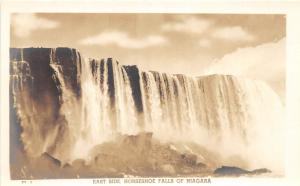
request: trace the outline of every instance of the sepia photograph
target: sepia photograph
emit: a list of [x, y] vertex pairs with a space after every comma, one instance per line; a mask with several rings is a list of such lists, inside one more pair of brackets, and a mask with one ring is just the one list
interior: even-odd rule
[[71, 178], [118, 177], [129, 176], [187, 176], [210, 175], [216, 176], [245, 175], [283, 176], [283, 153], [282, 132], [285, 96], [285, 15], [220, 14], [106, 14], [16, 13], [11, 16], [10, 79], [10, 167], [12, 179]]
[[[188, 12], [108, 11], [87, 12], [73, 11], [18, 11], [7, 13], [7, 39], [6, 55], [7, 76], [2, 76], [1, 83], [6, 79], [7, 86], [0, 89], [7, 91], [7, 111], [1, 111], [1, 115], [7, 115], [5, 148], [8, 159], [6, 168], [8, 179], [17, 183], [34, 183], [39, 180], [91, 180], [89, 184], [104, 184], [106, 179], [113, 179], [108, 183], [179, 183], [178, 179], [185, 179], [185, 183], [197, 183], [208, 184], [222, 178], [237, 179], [284, 179], [288, 177], [287, 159], [290, 147], [286, 139], [293, 134], [287, 133], [291, 120], [287, 88], [294, 84], [288, 82], [287, 59], [291, 60], [287, 39], [293, 37], [288, 34], [288, 16], [285, 12], [263, 13], [198, 12], [192, 11]], [[1, 135], [4, 126], [1, 120]]]

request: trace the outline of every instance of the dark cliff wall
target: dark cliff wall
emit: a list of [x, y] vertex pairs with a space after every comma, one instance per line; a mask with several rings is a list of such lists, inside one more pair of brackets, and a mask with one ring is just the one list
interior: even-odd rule
[[108, 91], [111, 98], [111, 104], [115, 104], [116, 95], [115, 94], [115, 89], [114, 78], [115, 78], [113, 74], [113, 62], [115, 62], [111, 59], [113, 58], [108, 58], [107, 61], [107, 65], [108, 81]]
[[[54, 70], [50, 67], [51, 57], [55, 64], [60, 66], [64, 73], [64, 78], [67, 83], [71, 86], [77, 96], [80, 94], [80, 88], [78, 78], [77, 68], [80, 68], [81, 59], [77, 59], [76, 50], [68, 48], [57, 48], [55, 51], [50, 48], [26, 48], [22, 49], [14, 48], [10, 48], [10, 59], [11, 63], [10, 70], [12, 76], [13, 63], [11, 62], [19, 63], [23, 60], [27, 62], [29, 66], [30, 70], [30, 75], [32, 76], [33, 80], [29, 96], [33, 98], [33, 100], [39, 103], [38, 105], [44, 107], [46, 104], [48, 108], [47, 112], [50, 112], [54, 119], [57, 117], [60, 105], [59, 101], [59, 97], [61, 94], [59, 87], [60, 82], [56, 82], [54, 78], [55, 74]], [[80, 62], [77, 65], [77, 60]]]
[[[33, 82], [29, 96], [33, 98], [36, 102], [41, 103], [37, 105], [49, 105], [49, 110], [54, 117], [56, 117], [59, 107], [59, 103], [58, 99], [60, 94], [52, 77], [54, 73], [50, 66], [50, 48], [44, 48], [36, 49], [26, 48], [22, 51], [14, 48], [10, 50], [10, 55], [11, 61], [17, 61], [17, 63], [20, 63], [22, 59], [22, 52], [23, 54], [23, 60], [27, 62], [29, 65], [30, 70], [30, 74], [33, 78]], [[12, 62], [10, 68], [13, 69]]]
[[137, 111], [142, 112], [143, 110], [142, 97], [141, 93], [140, 80], [139, 69], [135, 65], [133, 66], [124, 66], [129, 78], [130, 84], [132, 88], [132, 92], [134, 100], [137, 110]]
[[65, 82], [68, 82], [71, 87], [71, 88], [77, 96], [80, 96], [80, 78], [81, 64], [82, 62], [80, 53], [75, 50], [77, 49], [63, 48], [56, 48], [55, 51], [54, 55], [54, 59], [58, 64], [62, 66]]
[[58, 81], [57, 75], [50, 64], [52, 62], [59, 66], [64, 73], [64, 78], [77, 96], [80, 96], [80, 88], [78, 78], [77, 68], [80, 68], [81, 64], [80, 56], [75, 49], [63, 48], [58, 48], [54, 50], [50, 48], [26, 48], [22, 49], [12, 48], [10, 50], [10, 103], [10, 139], [11, 163], [14, 164], [19, 157], [17, 152], [24, 148], [24, 146], [20, 146], [20, 141], [22, 130], [20, 123], [20, 116], [28, 124], [37, 123], [41, 134], [40, 140], [45, 139], [49, 130], [54, 126], [62, 123], [57, 120], [63, 120], [63, 116], [60, 115], [61, 98], [61, 82]]

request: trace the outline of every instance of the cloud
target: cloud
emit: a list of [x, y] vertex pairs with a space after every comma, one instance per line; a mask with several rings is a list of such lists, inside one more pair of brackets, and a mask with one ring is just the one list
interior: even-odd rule
[[232, 42], [241, 41], [252, 41], [255, 39], [254, 36], [249, 33], [242, 28], [243, 27], [237, 26], [233, 26], [235, 27], [224, 27], [217, 30], [212, 33], [212, 37], [229, 41], [234, 41]]
[[48, 19], [39, 17], [35, 14], [29, 13], [23, 13], [21, 14], [14, 14], [12, 17], [12, 25], [14, 32], [15, 35], [19, 37], [26, 37], [30, 35], [33, 31], [41, 29], [51, 29], [56, 28], [59, 24], [58, 22]]
[[285, 37], [277, 42], [273, 43], [268, 43], [264, 44], [254, 47], [250, 47], [239, 49], [232, 53], [225, 55], [222, 59], [218, 60], [206, 69], [204, 73], [205, 75], [212, 74], [226, 74], [239, 76], [253, 79], [257, 79], [262, 80], [266, 82], [279, 94], [284, 102], [285, 88]]
[[198, 43], [200, 47], [204, 48], [208, 48], [211, 47], [212, 43], [211, 42], [209, 39], [201, 39]]
[[178, 21], [164, 24], [163, 26], [162, 24], [162, 30], [165, 31], [174, 31], [179, 32], [194, 33], [201, 34], [208, 29], [211, 24], [212, 24], [210, 21], [203, 19], [196, 18], [191, 16], [183, 16], [185, 17], [181, 17]]
[[107, 32], [103, 32], [98, 35], [89, 37], [86, 38], [81, 40], [80, 43], [84, 45], [98, 45], [102, 46], [107, 45], [114, 44], [120, 47], [125, 48], [130, 48], [134, 49], [145, 48], [147, 47], [161, 45], [167, 43], [167, 41], [164, 37], [157, 35], [152, 35], [142, 38], [135, 38], [128, 36], [128, 34], [123, 32], [117, 31], [105, 31]]

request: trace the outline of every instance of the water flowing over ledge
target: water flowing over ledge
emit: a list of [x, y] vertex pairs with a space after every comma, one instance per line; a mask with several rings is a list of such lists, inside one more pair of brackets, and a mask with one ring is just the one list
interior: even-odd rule
[[[281, 131], [283, 120], [283, 109], [277, 94], [265, 83], [247, 79], [243, 79], [228, 75], [214, 75], [199, 77], [190, 77], [179, 74], [175, 75], [149, 71], [144, 71], [135, 66], [125, 66], [110, 58], [98, 60], [94, 59], [85, 60], [77, 50], [68, 48], [27, 48], [23, 49], [11, 48], [10, 53], [10, 90], [11, 94], [10, 102], [17, 119], [15, 125], [20, 125], [21, 142], [26, 153], [32, 157], [37, 157], [46, 152], [63, 163], [68, 163], [78, 159], [83, 159], [88, 162], [93, 158], [91, 153], [97, 145], [111, 141], [121, 135], [136, 135], [142, 132], [152, 132], [154, 138], [166, 143], [181, 144], [196, 143], [211, 151], [221, 154], [225, 163], [241, 166], [237, 159], [240, 158], [247, 162], [245, 166], [253, 169], [259, 167], [267, 167], [273, 170], [282, 170], [283, 162], [282, 156], [283, 142]], [[195, 153], [191, 147], [185, 146], [188, 151]], [[202, 155], [196, 153], [200, 160]]]

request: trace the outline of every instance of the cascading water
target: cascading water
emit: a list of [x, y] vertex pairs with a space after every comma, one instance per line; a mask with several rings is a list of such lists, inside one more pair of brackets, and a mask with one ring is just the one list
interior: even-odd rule
[[[91, 160], [90, 151], [99, 144], [112, 140], [120, 134], [135, 134], [145, 131], [152, 132], [155, 138], [165, 142], [180, 143], [196, 143], [212, 151], [220, 153], [225, 159], [234, 156], [239, 156], [246, 160], [251, 168], [264, 167], [279, 169], [278, 165], [274, 166], [274, 161], [281, 161], [282, 138], [280, 131], [283, 120], [282, 115], [283, 109], [277, 95], [263, 82], [237, 78], [232, 76], [216, 75], [196, 77], [141, 71], [133, 66], [123, 66], [111, 59], [103, 60], [83, 60], [78, 52], [70, 52], [71, 61], [67, 61], [64, 56], [54, 49], [50, 49], [48, 69], [51, 78], [46, 80], [54, 83], [56, 94], [52, 97], [46, 96], [47, 99], [58, 99], [58, 113], [49, 110], [50, 105], [44, 101], [42, 105], [33, 95], [34, 90], [43, 95], [46, 91], [41, 93], [34, 75], [31, 70], [36, 63], [24, 61], [22, 52], [22, 60], [11, 62], [11, 83], [14, 102], [23, 131], [21, 135], [25, 150], [31, 155], [37, 155], [46, 152], [63, 162], [71, 162], [76, 159]], [[277, 157], [267, 148], [276, 146]], [[37, 111], [41, 109], [47, 113], [44, 117]], [[41, 87], [49, 91], [49, 87]], [[22, 88], [25, 81], [26, 89]]]
[[[129, 84], [128, 76], [124, 68], [116, 62], [91, 60], [90, 61], [82, 63], [81, 80], [81, 86], [82, 92], [80, 105], [81, 107], [81, 118], [78, 130], [79, 130], [79, 134], [77, 137], [72, 155], [73, 160], [78, 158], [89, 159], [88, 153], [93, 147], [106, 141], [112, 140], [117, 134], [135, 134], [138, 132], [137, 128], [137, 114], [135, 109], [130, 85]], [[112, 70], [113, 81], [109, 81], [109, 70]], [[114, 90], [114, 95], [110, 95], [110, 88]]]
[[[230, 76], [214, 75], [196, 78], [188, 77], [181, 75], [169, 75], [150, 72], [142, 72], [142, 86], [143, 100], [146, 116], [145, 118], [147, 129], [153, 132], [158, 139], [169, 141], [176, 141], [195, 142], [202, 145], [208, 149], [220, 152], [225, 157], [239, 156], [248, 161], [249, 167], [262, 166], [271, 166], [274, 159], [270, 158], [274, 152], [265, 147], [278, 146], [282, 146], [282, 136], [280, 136], [280, 128], [283, 121], [282, 114], [283, 110], [278, 97], [265, 83], [256, 81], [243, 79], [243, 80]], [[276, 161], [282, 158], [281, 150], [276, 151]], [[279, 168], [272, 166], [274, 170]]]

